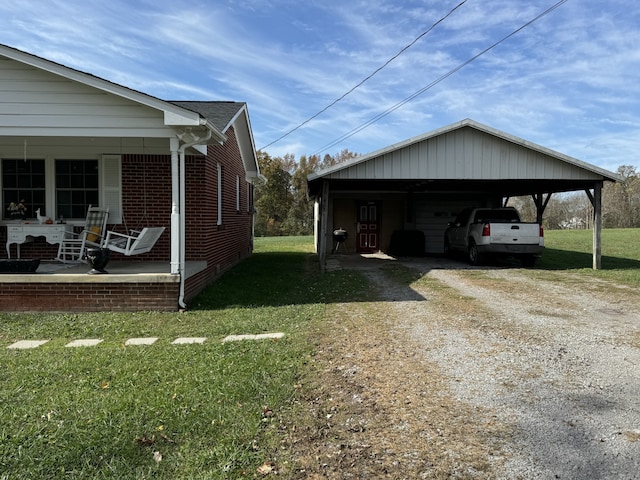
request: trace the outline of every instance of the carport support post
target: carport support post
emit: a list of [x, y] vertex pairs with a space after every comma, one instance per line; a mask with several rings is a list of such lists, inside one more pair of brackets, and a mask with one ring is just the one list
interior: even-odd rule
[[593, 269], [596, 270], [601, 269], [601, 241], [602, 219], [602, 182], [598, 182], [594, 186], [592, 201], [594, 210], [593, 217]]
[[328, 220], [329, 189], [329, 182], [324, 179], [322, 186], [322, 191], [320, 203], [320, 223], [319, 246], [319, 256], [320, 270], [323, 274], [325, 271], [325, 267], [327, 244]]

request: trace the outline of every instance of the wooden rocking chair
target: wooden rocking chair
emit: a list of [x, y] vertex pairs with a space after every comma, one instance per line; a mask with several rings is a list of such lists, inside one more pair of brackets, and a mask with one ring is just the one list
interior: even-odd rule
[[150, 251], [156, 243], [165, 229], [165, 227], [144, 227], [140, 232], [133, 231], [128, 235], [112, 231], [107, 231], [106, 238], [103, 247], [115, 252], [123, 254], [127, 256], [142, 254]]
[[74, 263], [83, 261], [86, 253], [86, 248], [96, 247], [100, 248], [103, 242], [109, 213], [109, 207], [103, 208], [89, 205], [85, 222], [82, 232], [78, 233], [68, 232], [60, 244], [56, 259], [64, 263]]

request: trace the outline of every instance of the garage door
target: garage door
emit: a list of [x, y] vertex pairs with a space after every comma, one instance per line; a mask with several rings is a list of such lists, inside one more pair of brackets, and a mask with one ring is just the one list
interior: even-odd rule
[[414, 203], [415, 213], [416, 229], [422, 231], [425, 237], [425, 252], [428, 254], [442, 254], [444, 246], [444, 234], [449, 222], [454, 220], [456, 216], [462, 209], [471, 205], [470, 200], [442, 200], [422, 198], [416, 198]]

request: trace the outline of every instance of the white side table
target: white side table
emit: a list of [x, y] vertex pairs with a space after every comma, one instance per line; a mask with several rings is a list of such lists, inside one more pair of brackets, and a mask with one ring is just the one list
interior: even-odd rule
[[17, 244], [17, 258], [20, 259], [20, 244], [33, 242], [35, 237], [44, 237], [49, 244], [60, 244], [64, 238], [66, 233], [72, 231], [72, 225], [66, 224], [50, 224], [28, 223], [22, 223], [18, 224], [7, 224], [7, 240], [6, 245], [7, 257], [10, 258], [10, 244]]

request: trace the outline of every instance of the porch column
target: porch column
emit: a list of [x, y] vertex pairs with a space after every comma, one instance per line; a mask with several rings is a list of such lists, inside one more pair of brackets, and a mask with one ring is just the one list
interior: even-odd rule
[[170, 270], [171, 274], [180, 274], [180, 212], [179, 207], [180, 203], [179, 198], [180, 187], [179, 166], [179, 139], [176, 137], [170, 139], [171, 163], [172, 193], [171, 222], [171, 251]]

